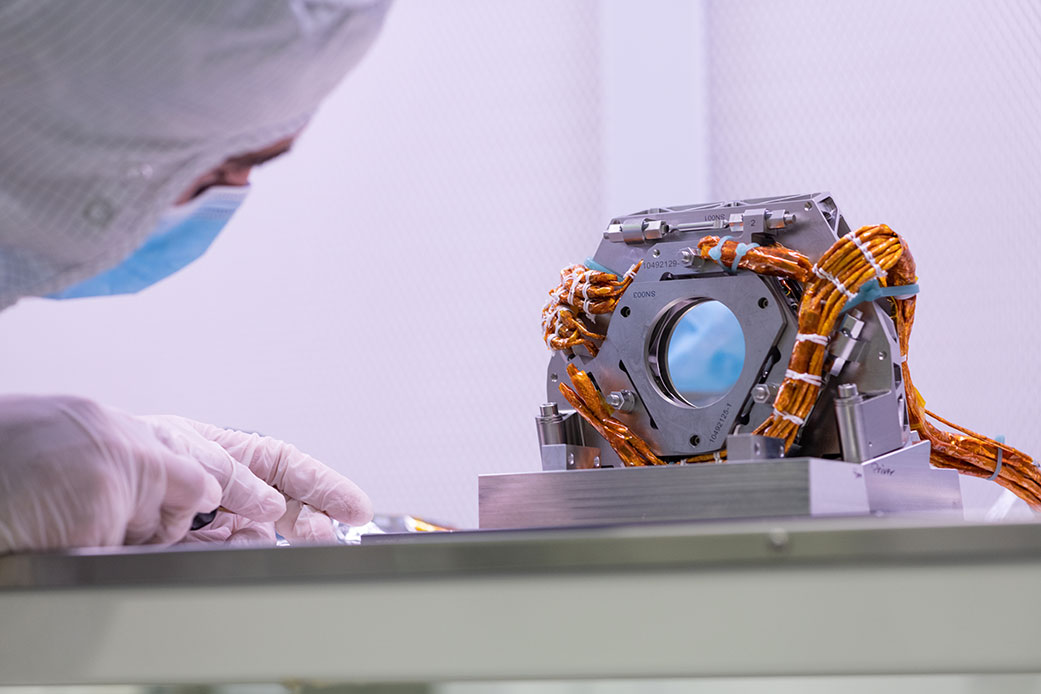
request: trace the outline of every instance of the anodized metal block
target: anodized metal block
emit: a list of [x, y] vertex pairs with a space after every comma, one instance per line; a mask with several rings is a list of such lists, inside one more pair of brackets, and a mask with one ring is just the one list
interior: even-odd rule
[[479, 477], [479, 524], [482, 529], [591, 526], [629, 523], [775, 517], [865, 515], [874, 512], [910, 512], [929, 511], [962, 513], [957, 472], [932, 468], [928, 465], [928, 442], [922, 442], [865, 463], [805, 457], [726, 463], [556, 471], [487, 475]]

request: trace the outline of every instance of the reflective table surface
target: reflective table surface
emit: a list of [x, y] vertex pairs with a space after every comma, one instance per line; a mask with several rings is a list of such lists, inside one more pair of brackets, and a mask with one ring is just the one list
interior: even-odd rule
[[1041, 523], [970, 523], [920, 517], [755, 521], [379, 537], [358, 546], [234, 549], [218, 548], [130, 549], [0, 557], [0, 684], [285, 682], [418, 682], [492, 680], [1041, 672], [1041, 609], [1035, 596], [1041, 583]]

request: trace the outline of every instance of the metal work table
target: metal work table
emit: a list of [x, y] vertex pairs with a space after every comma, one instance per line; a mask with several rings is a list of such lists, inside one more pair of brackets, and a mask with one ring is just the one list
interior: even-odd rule
[[481, 532], [391, 540], [356, 547], [136, 550], [0, 557], [0, 685], [29, 684], [285, 682], [425, 682], [467, 680], [860, 674], [1041, 673], [1041, 605], [1036, 597], [1041, 581], [1041, 523], [974, 524], [935, 519], [854, 518], [709, 523], [558, 530]]

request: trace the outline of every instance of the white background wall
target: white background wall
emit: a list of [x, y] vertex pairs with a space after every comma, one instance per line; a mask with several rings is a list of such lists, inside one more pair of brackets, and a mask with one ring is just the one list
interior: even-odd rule
[[719, 198], [830, 189], [852, 228], [882, 222], [906, 237], [917, 263], [921, 289], [909, 360], [912, 374], [930, 409], [974, 430], [1007, 436], [1010, 444], [1041, 456], [1041, 405], [1036, 392], [1041, 379], [1041, 363], [1036, 357], [1041, 328], [1038, 269], [1034, 252], [1040, 224], [1036, 209], [1041, 198], [1041, 4], [1034, 0], [969, 1], [965, 0], [878, 0], [860, 3], [823, 0], [721, 0], [708, 2], [712, 195]]
[[1012, 444], [1041, 453], [1036, 400], [1037, 279], [1031, 258], [1034, 204], [1041, 181], [1041, 20], [1036, 2], [752, 2], [501, 2], [400, 0], [370, 56], [330, 99], [290, 157], [258, 172], [252, 197], [208, 254], [188, 269], [138, 296], [56, 303], [29, 299], [0, 315], [0, 391], [74, 392], [137, 412], [170, 412], [281, 436], [347, 473], [371, 493], [380, 511], [409, 511], [465, 526], [476, 524], [476, 474], [538, 468], [532, 416], [543, 395], [547, 353], [539, 338], [539, 311], [562, 266], [590, 255], [608, 218], [646, 206], [830, 189], [852, 225], [884, 221], [906, 235], [918, 260], [923, 289], [910, 363], [930, 406], [980, 431], [1007, 434]]

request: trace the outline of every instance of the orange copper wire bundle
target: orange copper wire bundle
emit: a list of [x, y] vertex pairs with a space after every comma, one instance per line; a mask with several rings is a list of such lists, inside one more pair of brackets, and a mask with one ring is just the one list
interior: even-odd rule
[[[736, 267], [762, 274], [792, 279], [803, 283], [804, 290], [798, 313], [798, 333], [785, 378], [774, 401], [774, 412], [754, 432], [783, 439], [788, 450], [818, 401], [823, 381], [829, 342], [847, 303], [869, 282], [875, 279], [882, 288], [915, 284], [915, 264], [905, 241], [886, 225], [866, 226], [837, 240], [814, 266], [802, 253], [779, 246], [758, 247], [706, 235], [698, 242], [699, 255], [728, 268]], [[1031, 457], [1016, 449], [952, 423], [926, 409], [924, 400], [913, 384], [907, 362], [910, 335], [914, 320], [915, 296], [892, 298], [902, 361], [902, 371], [911, 428], [931, 444], [931, 464], [979, 477], [990, 477], [1036, 508], [1041, 508], [1041, 475]], [[543, 311], [543, 326], [548, 345], [558, 350], [585, 343], [593, 355], [604, 336], [587, 328], [577, 319], [582, 313], [610, 313], [639, 267], [637, 263], [621, 281], [609, 273], [595, 273], [579, 265], [562, 270], [562, 282]], [[574, 389], [561, 382], [558, 387], [566, 399], [611, 445], [626, 465], [657, 465], [666, 463], [652, 452], [644, 440], [612, 416], [612, 412], [588, 375], [569, 363], [568, 370]], [[721, 461], [726, 451], [687, 458], [683, 463]], [[940, 429], [929, 422], [930, 418], [960, 433]], [[574, 299], [578, 288], [583, 289], [581, 302]]]
[[574, 388], [570, 387], [562, 382], [558, 384], [559, 390], [580, 415], [596, 429], [608, 442], [627, 466], [654, 465], [667, 464], [655, 455], [644, 440], [636, 434], [630, 431], [628, 427], [613, 417], [611, 409], [606, 403], [587, 373], [579, 370], [572, 364], [567, 364], [567, 371]]
[[544, 307], [542, 313], [542, 324], [545, 343], [553, 350], [569, 350], [580, 345], [588, 350], [591, 356], [595, 356], [605, 336], [589, 325], [592, 315], [612, 313], [620, 297], [629, 286], [643, 261], [632, 266], [621, 278], [612, 273], [592, 270], [583, 265], [573, 265], [561, 270], [561, 283], [550, 292], [550, 299]]
[[[1026, 501], [1035, 508], [1041, 508], [1041, 474], [1030, 456], [1016, 449], [953, 423], [926, 409], [924, 400], [912, 381], [907, 359], [910, 335], [914, 320], [915, 297], [895, 301], [897, 331], [903, 360], [902, 369], [911, 428], [931, 443], [931, 463], [938, 467], [952, 468], [971, 476], [990, 478], [997, 471], [994, 481]], [[931, 418], [961, 433], [960, 435], [934, 426], [927, 418]], [[998, 470], [998, 450], [1002, 457], [1000, 470]], [[911, 260], [910, 272], [913, 276], [914, 265]]]
[[[779, 245], [765, 247], [755, 245], [743, 253], [736, 267], [762, 274], [790, 278], [804, 283], [812, 278], [812, 265], [805, 255]], [[723, 241], [721, 245], [719, 236], [707, 236], [699, 239], [698, 248], [700, 256], [706, 260], [717, 260], [712, 256], [714, 248], [719, 247], [718, 264], [728, 268], [732, 267], [739, 248], [746, 245], [730, 240]]]
[[895, 266], [903, 253], [902, 240], [885, 224], [863, 228], [836, 241], [812, 268], [812, 279], [806, 283], [798, 314], [798, 337], [790, 359], [787, 372], [774, 402], [774, 413], [756, 429], [755, 433], [781, 438], [789, 448], [814, 407], [821, 390], [828, 343], [847, 301], [853, 298], [863, 285], [876, 278], [882, 286], [887, 286], [888, 271]]

